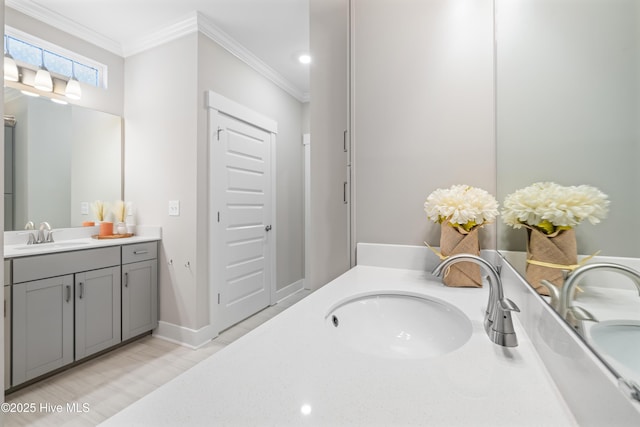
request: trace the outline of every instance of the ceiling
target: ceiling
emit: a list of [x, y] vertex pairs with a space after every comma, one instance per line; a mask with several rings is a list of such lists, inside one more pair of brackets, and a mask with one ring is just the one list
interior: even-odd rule
[[248, 51], [308, 98], [309, 88], [309, 74], [308, 65], [302, 65], [297, 60], [298, 54], [309, 51], [309, 13], [308, 0], [6, 0], [5, 5], [124, 57], [134, 54], [143, 41], [174, 26], [178, 26], [197, 12], [224, 34], [228, 35], [239, 45]]

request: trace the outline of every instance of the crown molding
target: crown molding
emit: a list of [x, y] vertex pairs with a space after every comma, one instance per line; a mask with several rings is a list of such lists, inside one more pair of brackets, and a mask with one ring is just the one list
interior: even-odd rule
[[164, 44], [184, 36], [198, 31], [198, 13], [194, 12], [183, 19], [162, 29], [126, 43], [122, 47], [122, 53], [125, 58], [142, 52]]
[[13, 9], [28, 16], [81, 39], [106, 50], [119, 56], [123, 56], [122, 46], [117, 42], [94, 31], [49, 9], [27, 0], [15, 1], [17, 0], [5, 0], [5, 6]]
[[36, 4], [28, 0], [5, 0], [5, 5], [15, 10], [70, 34], [115, 54], [125, 58], [161, 45], [181, 37], [198, 31], [212, 40], [277, 86], [301, 102], [309, 102], [309, 93], [301, 90], [218, 27], [208, 18], [198, 11], [194, 12], [182, 20], [153, 33], [127, 43], [121, 44], [94, 31], [51, 10]]
[[309, 95], [303, 92], [285, 78], [226, 33], [216, 26], [210, 19], [196, 11], [198, 27], [198, 31], [218, 44], [266, 78], [301, 102], [308, 102]]

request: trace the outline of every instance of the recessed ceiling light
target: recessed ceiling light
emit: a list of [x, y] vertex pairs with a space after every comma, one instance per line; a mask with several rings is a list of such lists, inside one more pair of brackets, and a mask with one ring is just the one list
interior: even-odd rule
[[309, 64], [311, 61], [311, 56], [308, 54], [300, 54], [298, 58], [299, 62], [303, 64]]

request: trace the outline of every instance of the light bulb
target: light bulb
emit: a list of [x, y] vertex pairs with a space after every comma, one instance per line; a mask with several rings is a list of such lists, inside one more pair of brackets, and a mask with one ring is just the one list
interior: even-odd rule
[[42, 68], [37, 71], [34, 82], [34, 87], [42, 91], [49, 92], [53, 92], [53, 82], [51, 76], [49, 72], [46, 68]]
[[19, 80], [19, 72], [15, 60], [8, 53], [4, 57], [4, 80], [16, 82]]
[[67, 83], [65, 91], [65, 96], [70, 99], [77, 100], [81, 99], [81, 87], [77, 79], [73, 78], [71, 78]]

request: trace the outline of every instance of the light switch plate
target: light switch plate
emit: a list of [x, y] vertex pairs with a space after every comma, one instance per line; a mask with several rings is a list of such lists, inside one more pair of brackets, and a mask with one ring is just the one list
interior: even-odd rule
[[87, 202], [81, 202], [80, 205], [80, 214], [83, 215], [88, 215], [89, 213], [89, 203]]
[[170, 200], [169, 203], [169, 215], [172, 216], [179, 216], [180, 214], [180, 204], [179, 200]]

